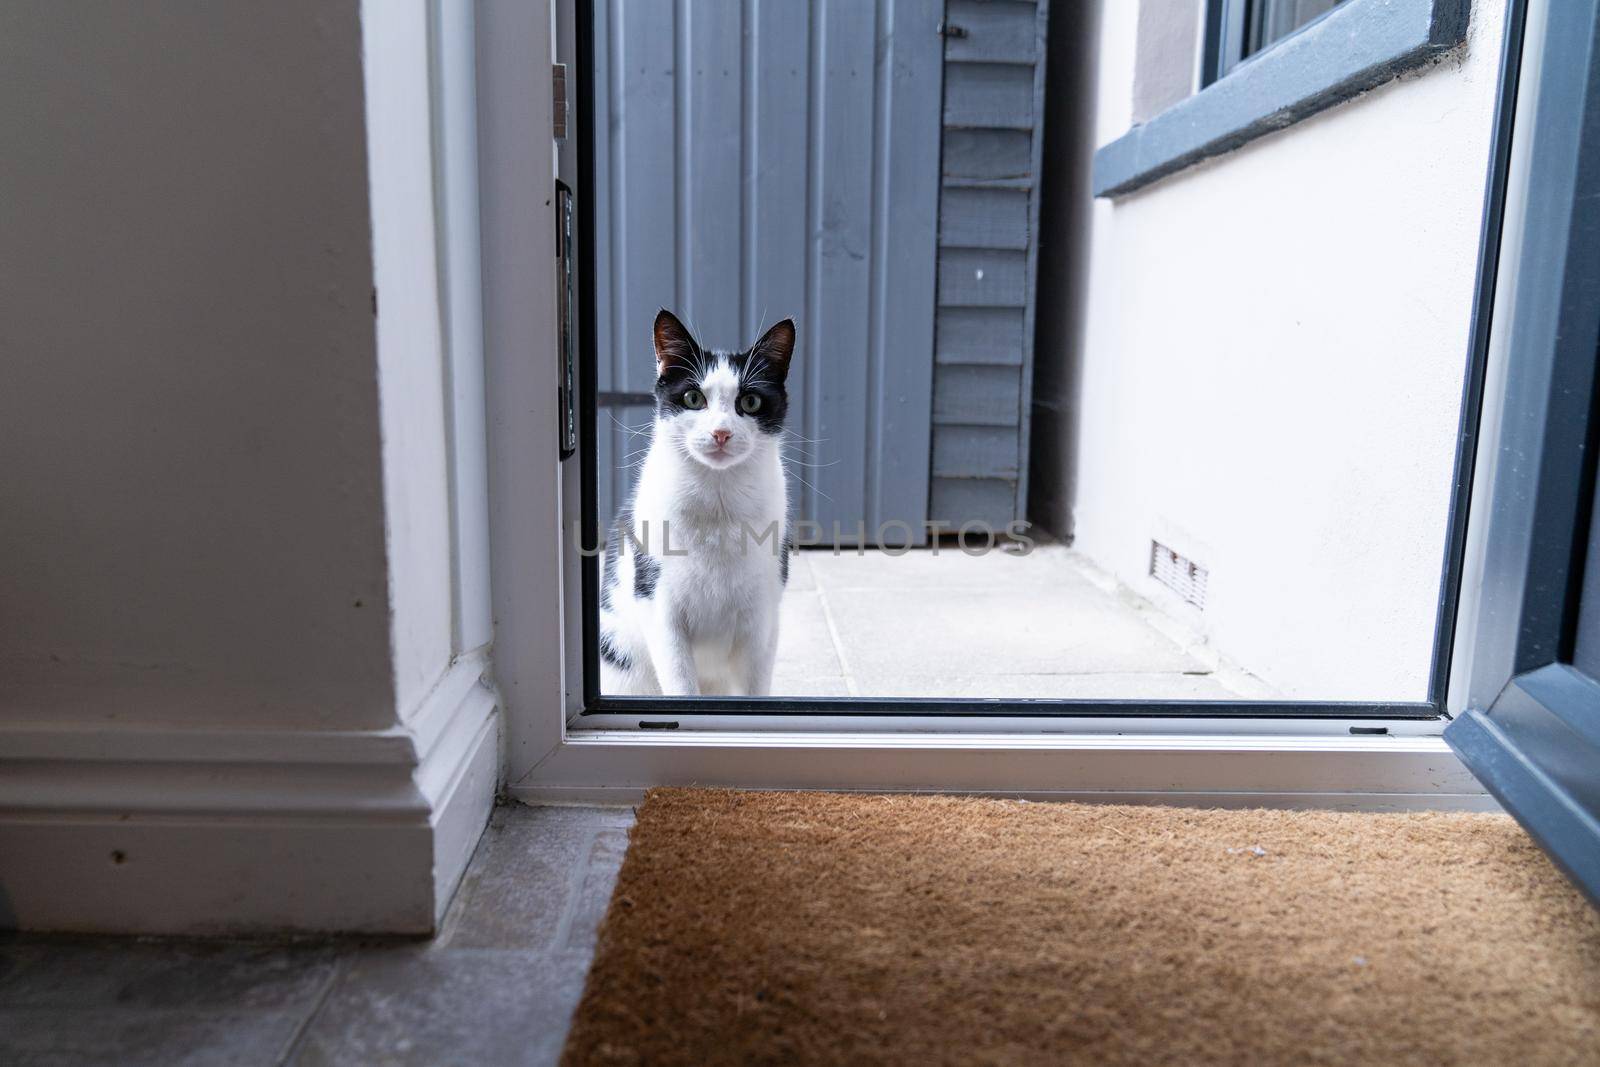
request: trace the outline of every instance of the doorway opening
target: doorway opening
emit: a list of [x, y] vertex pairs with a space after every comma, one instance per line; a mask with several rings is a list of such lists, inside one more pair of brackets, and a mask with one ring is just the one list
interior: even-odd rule
[[[1361, 0], [1263, 12], [1229, 0], [1162, 0], [1137, 7], [933, 0], [726, 6], [666, 1], [575, 5], [577, 460], [583, 508], [569, 538], [583, 569], [583, 711], [594, 716], [795, 715], [1170, 716], [1440, 721], [1445, 703], [1509, 137], [1508, 40], [1519, 31], [1516, 5], [1415, 0], [1397, 31]], [[663, 307], [677, 315], [703, 350], [744, 351], [782, 317], [796, 324], [781, 444], [788, 505], [776, 658], [764, 690], [605, 690], [613, 607], [604, 547], [637, 490], [668, 398], [651, 325]], [[1295, 73], [1352, 38], [1363, 45], [1308, 83]], [[1220, 60], [1239, 19], [1259, 28], [1247, 53]]]

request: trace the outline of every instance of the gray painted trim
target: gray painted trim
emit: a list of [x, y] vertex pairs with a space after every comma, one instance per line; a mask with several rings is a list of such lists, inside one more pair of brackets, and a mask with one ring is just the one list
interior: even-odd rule
[[1491, 479], [1474, 486], [1472, 522], [1487, 522], [1475, 626], [1467, 653], [1472, 667], [1465, 712], [1443, 734], [1461, 759], [1596, 904], [1600, 906], [1600, 682], [1571, 661], [1591, 586], [1586, 555], [1600, 533], [1594, 509], [1595, 339], [1600, 327], [1600, 144], [1600, 0], [1548, 0], [1527, 16], [1529, 62], [1520, 80], [1513, 169], [1507, 200], [1524, 206], [1502, 255], [1517, 283], [1499, 288], [1493, 312], [1495, 336], [1505, 335], [1505, 366]]
[[[1513, 683], [1503, 701], [1490, 713], [1471, 709], [1449, 726], [1445, 737], [1460, 759], [1590, 899], [1600, 908], [1600, 818], [1593, 793], [1592, 768], [1600, 764], [1600, 750], [1586, 745], [1574, 735], [1551, 729], [1552, 711]], [[1505, 714], [1509, 703], [1524, 703], [1532, 709], [1526, 726]], [[1593, 704], [1572, 711], [1593, 715]]]
[[1219, 80], [1098, 150], [1093, 159], [1092, 187], [1095, 197], [1121, 197], [1206, 159], [1220, 155], [1376, 87], [1451, 50], [1465, 39], [1472, 0], [1351, 0], [1243, 64]]

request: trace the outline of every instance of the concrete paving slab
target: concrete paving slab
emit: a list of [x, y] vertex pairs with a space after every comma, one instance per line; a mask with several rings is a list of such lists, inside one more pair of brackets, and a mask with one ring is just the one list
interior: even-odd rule
[[1038, 588], [1042, 583], [1074, 597], [1093, 587], [1067, 547], [1041, 544], [1025, 555], [997, 550], [980, 555], [969, 555], [947, 544], [936, 552], [930, 549], [914, 550], [897, 555], [880, 551], [868, 551], [859, 555], [849, 550], [836, 556], [830, 550], [810, 550], [804, 553], [819, 589], [892, 590], [961, 588], [1000, 591]]
[[807, 552], [797, 552], [790, 557], [790, 573], [786, 589], [789, 593], [814, 591], [817, 587], [809, 561], [811, 553]]
[[932, 693], [951, 698], [970, 699], [1080, 699], [1223, 700], [1237, 695], [1211, 675], [1192, 675], [1173, 673], [1094, 673], [1086, 674], [929, 675], [888, 675], [864, 677], [858, 681], [859, 695], [866, 697], [922, 697]]
[[[837, 654], [829, 623], [821, 601], [821, 593], [813, 591], [789, 591], [780, 605], [779, 653], [774, 672], [773, 694], [778, 695], [845, 695], [844, 669]], [[825, 694], [815, 691], [827, 679], [837, 680], [838, 694]]]
[[[775, 695], [814, 696], [1197, 700], [1271, 697], [1269, 687], [1217, 659], [1182, 621], [1120, 588], [1077, 552], [1057, 544], [1040, 544], [1025, 555], [998, 550], [975, 556], [950, 546], [901, 553], [808, 551], [800, 554], [815, 583], [815, 594], [791, 594], [775, 672]], [[828, 649], [816, 642], [815, 609], [824, 615], [838, 668], [830, 667]]]
[[906, 589], [897, 591], [837, 590], [824, 594], [843, 648], [846, 673], [864, 687], [872, 678], [888, 675], [937, 677], [956, 671], [973, 675], [1185, 672], [1204, 667], [1105, 593], [1065, 597], [1058, 588], [1014, 589], [999, 598], [992, 591], [959, 586], [945, 589]]

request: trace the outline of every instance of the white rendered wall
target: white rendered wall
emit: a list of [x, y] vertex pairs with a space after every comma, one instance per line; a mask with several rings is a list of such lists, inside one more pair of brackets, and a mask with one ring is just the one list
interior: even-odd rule
[[[1077, 546], [1143, 593], [1172, 605], [1148, 574], [1150, 543], [1155, 538], [1211, 568], [1205, 612], [1180, 607], [1223, 653], [1293, 698], [1364, 700], [1424, 699], [1428, 680], [1496, 86], [1503, 4], [1480, 1], [1463, 54], [1122, 199], [1095, 202], [1082, 359], [1074, 521]], [[1103, 6], [1096, 141], [1104, 145], [1129, 129], [1138, 4]]]

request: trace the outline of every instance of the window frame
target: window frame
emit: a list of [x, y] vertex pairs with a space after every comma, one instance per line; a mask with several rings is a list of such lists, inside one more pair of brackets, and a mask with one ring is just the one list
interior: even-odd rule
[[1191, 95], [1095, 151], [1090, 184], [1094, 197], [1122, 198], [1204, 161], [1222, 155], [1436, 61], [1465, 42], [1473, 0], [1347, 0], [1291, 34], [1230, 67], [1223, 60], [1243, 48], [1245, 0], [1210, 0], [1201, 70], [1218, 76]]
[[1202, 90], [1233, 71], [1245, 58], [1244, 47], [1247, 34], [1249, 9], [1256, 0], [1206, 0], [1206, 16], [1201, 67], [1196, 92]]
[[1266, 52], [1332, 14], [1337, 7], [1314, 17], [1281, 38], [1250, 49], [1250, 39], [1254, 31], [1254, 21], [1266, 0], [1207, 0], [1204, 48], [1198, 91], [1230, 73], [1241, 64]]

